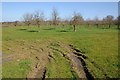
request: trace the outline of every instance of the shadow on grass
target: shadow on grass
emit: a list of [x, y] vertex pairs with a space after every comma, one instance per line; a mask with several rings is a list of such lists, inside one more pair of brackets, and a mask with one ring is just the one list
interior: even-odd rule
[[32, 30], [22, 29], [18, 29], [22, 31], [33, 32], [40, 32], [37, 30]]
[[24, 29], [18, 29], [20, 30], [24, 30], [22, 31], [27, 30], [27, 29], [22, 28]]
[[56, 31], [59, 32], [71, 32], [67, 30], [58, 30], [60, 31]]
[[55, 28], [48, 28], [46, 29], [42, 29], [45, 30], [55, 30]]
[[38, 32], [40, 31], [34, 30], [30, 30], [27, 32]]

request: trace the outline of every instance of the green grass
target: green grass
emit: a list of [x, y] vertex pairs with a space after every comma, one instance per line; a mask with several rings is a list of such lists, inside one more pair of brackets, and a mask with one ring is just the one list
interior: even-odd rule
[[61, 45], [60, 47], [59, 43], [54, 43], [56, 42], [52, 43], [51, 43], [49, 47], [50, 47], [51, 50], [52, 48], [52, 52], [50, 53], [53, 57], [54, 58], [50, 59], [50, 61], [47, 66], [47, 78], [70, 78], [74, 79], [78, 77], [77, 76], [73, 71], [72, 73], [72, 69], [70, 65], [70, 61], [68, 60], [64, 57], [63, 58], [63, 54], [62, 53], [66, 54], [62, 51], [64, 50], [61, 50]]
[[[39, 41], [44, 43], [51, 42], [56, 42], [58, 41], [63, 43], [67, 45], [71, 44], [75, 46], [77, 48], [85, 52], [85, 55], [89, 58], [85, 60], [87, 64], [88, 68], [97, 78], [101, 78], [105, 77], [104, 75], [104, 71], [109, 77], [114, 78], [119, 77], [117, 76], [118, 68], [118, 30], [115, 28], [113, 28], [117, 26], [112, 26], [112, 28], [110, 29], [104, 29], [92, 27], [77, 26], [77, 32], [73, 32], [73, 31], [72, 27], [68, 26], [63, 27], [53, 26], [43, 26], [39, 28], [32, 26], [30, 28], [23, 26], [19, 26], [21, 27], [15, 27], [3, 28], [3, 52], [4, 54], [11, 53], [12, 55], [12, 52], [7, 50], [6, 47], [9, 46], [11, 47], [14, 42], [17, 41], [22, 40], [34, 42], [35, 40], [39, 40]], [[59, 74], [59, 78], [60, 77], [64, 76], [64, 77], [70, 77], [71, 75], [72, 74], [68, 72], [69, 70], [69, 66], [64, 64], [69, 64], [65, 60], [60, 57], [57, 57], [59, 61], [59, 58], [64, 62], [60, 64], [65, 67], [61, 67], [60, 65], [58, 68], [54, 61], [52, 61], [52, 64], [48, 65], [52, 68], [50, 69], [48, 74], [52, 74], [48, 76], [51, 77], [58, 77], [58, 76], [54, 75], [57, 73], [55, 73], [59, 67], [60, 67], [60, 70], [65, 70], [66, 72], [67, 73], [62, 72], [64, 73]], [[10, 63], [4, 65], [9, 65], [3, 68], [7, 68], [9, 66], [16, 65], [14, 64], [16, 63], [8, 64]], [[93, 64], [89, 61], [93, 61], [96, 65], [97, 63], [97, 67]], [[7, 70], [4, 69], [4, 74], [7, 74]], [[4, 77], [10, 76], [14, 76], [12, 75], [5, 75]], [[19, 30], [21, 29], [27, 29], [25, 30]], [[14, 68], [17, 70], [18, 67]], [[12, 69], [11, 67], [10, 71]], [[56, 54], [55, 56], [57, 56]], [[68, 70], [67, 68], [68, 66]], [[65, 76], [63, 75], [67, 75]], [[12, 43], [9, 43], [10, 42]]]
[[2, 73], [2, 77], [5, 78], [26, 78], [26, 75], [30, 69], [30, 67], [31, 61], [30, 61], [26, 59], [25, 59], [23, 60], [22, 60], [19, 62], [14, 61], [3, 64]]
[[59, 54], [61, 53], [56, 52], [52, 52], [54, 53], [55, 61], [52, 59], [49, 64], [48, 67], [48, 69], [47, 74], [48, 78], [72, 78], [73, 76], [71, 72], [70, 66], [68, 65], [70, 65], [68, 61], [63, 57]]

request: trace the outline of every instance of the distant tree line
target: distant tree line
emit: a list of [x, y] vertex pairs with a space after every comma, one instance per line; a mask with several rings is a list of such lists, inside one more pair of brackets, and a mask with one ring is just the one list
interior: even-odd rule
[[79, 25], [88, 25], [89, 28], [90, 25], [94, 25], [98, 28], [102, 26], [104, 28], [105, 28], [107, 27], [105, 26], [109, 26], [106, 28], [110, 28], [111, 28], [111, 25], [117, 25], [117, 28], [120, 29], [120, 16], [119, 16], [116, 18], [115, 19], [112, 15], [108, 15], [101, 20], [97, 17], [93, 18], [95, 19], [90, 19], [84, 20], [84, 19], [80, 13], [74, 12], [73, 13], [72, 17], [69, 19], [64, 19], [64, 20], [60, 18], [59, 14], [56, 8], [53, 8], [52, 12], [51, 13], [51, 18], [50, 20], [46, 20], [45, 17], [44, 12], [40, 11], [36, 11], [33, 13], [27, 13], [22, 16], [22, 21], [6, 22], [2, 22], [3, 26], [5, 23], [5, 25], [9, 25], [11, 24], [15, 26], [25, 25], [29, 27], [30, 25], [34, 25], [38, 27], [40, 27], [42, 25], [57, 25], [55, 26], [59, 25], [63, 26], [68, 25], [72, 25], [75, 32], [76, 30], [76, 26]]

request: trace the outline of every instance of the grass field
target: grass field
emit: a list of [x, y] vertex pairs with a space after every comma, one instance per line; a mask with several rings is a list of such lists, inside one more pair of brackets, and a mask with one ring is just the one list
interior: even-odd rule
[[[117, 78], [118, 76], [118, 66], [119, 68], [118, 61], [118, 31], [116, 28], [116, 26], [112, 26], [112, 28], [108, 29], [97, 28], [94, 26], [86, 27], [88, 26], [77, 26], [77, 31], [75, 32], [74, 33], [72, 27], [68, 25], [63, 27], [59, 26], [42, 26], [39, 28], [34, 26], [26, 27], [28, 26], [8, 27], [2, 28], [2, 32], [3, 34], [2, 36], [3, 40], [2, 44], [3, 62], [3, 74], [3, 78], [14, 78], [12, 77], [19, 78], [25, 78], [28, 73], [33, 69], [35, 64], [37, 63], [36, 56], [38, 56], [41, 61], [41, 66], [47, 65], [47, 77], [50, 78], [73, 78], [78, 75], [73, 75], [73, 74], [70, 70], [70, 64], [68, 60], [67, 60], [59, 54], [59, 52], [49, 49], [52, 47], [56, 48], [62, 51], [64, 52], [62, 53], [68, 54], [69, 50], [66, 49], [68, 49], [68, 45], [72, 45], [76, 48], [84, 52], [84, 54], [88, 57], [85, 61], [89, 70], [93, 76], [94, 75], [97, 78], [105, 78], [106, 76], [112, 78]], [[48, 59], [43, 57], [46, 57], [47, 53], [52, 53], [52, 54], [56, 61], [57, 59], [56, 63], [53, 59], [49, 61], [45, 60]]]

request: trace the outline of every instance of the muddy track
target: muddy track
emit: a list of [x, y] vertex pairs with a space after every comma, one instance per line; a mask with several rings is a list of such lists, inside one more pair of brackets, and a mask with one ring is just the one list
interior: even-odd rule
[[78, 58], [81, 62], [84, 69], [84, 71], [88, 80], [94, 80], [94, 77], [93, 76], [88, 69], [85, 62], [82, 58], [78, 57]]
[[93, 66], [102, 71], [105, 78], [105, 79], [109, 79], [110, 78], [106, 73], [103, 68], [102, 68], [97, 64], [86, 56], [84, 54], [86, 53], [81, 51], [80, 50], [75, 48], [73, 45], [69, 45], [73, 51], [73, 55], [74, 53], [80, 61], [81, 61], [84, 68], [85, 74], [86, 72], [86, 77], [89, 79], [94, 79], [96, 77], [93, 77], [86, 66], [85, 60], [84, 59], [88, 60]]
[[[38, 79], [43, 80], [45, 80], [46, 72], [46, 68], [40, 68], [42, 69], [37, 70], [39, 69], [34, 69], [33, 74], [33, 75], [30, 76], [32, 77], [27, 77], [26, 80], [40, 80]], [[34, 73], [35, 71], [35, 75]]]
[[[109, 78], [102, 68], [101, 68], [94, 62], [89, 59], [85, 54], [85, 52], [81, 51], [80, 50], [75, 48], [73, 45], [69, 45], [70, 52], [66, 54], [58, 48], [51, 46], [48, 48], [51, 49], [54, 51], [60, 52], [58, 53], [62, 55], [62, 57], [63, 57], [70, 61], [71, 71], [72, 74], [74, 70], [75, 74], [76, 72], [79, 78], [83, 78], [89, 80], [94, 80], [95, 78], [88, 69], [86, 63], [85, 64], [85, 59], [86, 59], [90, 62], [97, 68], [106, 74], [104, 74], [105, 76], [105, 78]], [[35, 62], [34, 68], [30, 71], [30, 75], [29, 72], [26, 77], [26, 80], [31, 80], [31, 78], [35, 78], [33, 80], [38, 79], [44, 80], [46, 77], [47, 70], [46, 66], [47, 67], [46, 65], [42, 65], [40, 61], [41, 61], [41, 60], [37, 54], [35, 58], [37, 62], [36, 64]], [[56, 61], [54, 56], [48, 51], [48, 53], [44, 59], [47, 59], [48, 61], [49, 63], [51, 58], [52, 59]], [[6, 56], [8, 57], [2, 60], [5, 62], [9, 61], [7, 60], [12, 61], [12, 56], [15, 56], [13, 55], [9, 55], [11, 56]], [[39, 52], [41, 51], [44, 52], [44, 51], [43, 49], [37, 50], [39, 49], [33, 49]], [[61, 44], [57, 45], [57, 46], [61, 46], [59, 45]], [[62, 48], [64, 48], [63, 46]]]
[[76, 56], [71, 53], [70, 53], [66, 55], [68, 56], [68, 57], [71, 62], [71, 66], [73, 70], [77, 73], [79, 78], [86, 78], [86, 76], [84, 70], [84, 69], [81, 62]]
[[[70, 47], [72, 50], [71, 49], [72, 52], [66, 54], [62, 51], [57, 48], [53, 47], [48, 47], [51, 49], [58, 52], [65, 58], [70, 61], [71, 71], [72, 74], [74, 70], [75, 74], [76, 72], [78, 76], [78, 78], [90, 80], [94, 80], [94, 78], [89, 71], [86, 66], [86, 64], [84, 60], [85, 59], [87, 58], [85, 55], [77, 53], [77, 52], [81, 52], [76, 49], [72, 49], [74, 48], [70, 46]], [[37, 68], [32, 71], [35, 72], [36, 76], [35, 74], [34, 77], [37, 78], [44, 80], [46, 78], [46, 74], [47, 70], [46, 67], [42, 68], [37, 69], [39, 68], [37, 67], [35, 67]], [[50, 59], [56, 60], [55, 59], [52, 55], [52, 54], [49, 53], [48, 55], [48, 59], [50, 62]], [[28, 77], [27, 80], [30, 80]]]
[[94, 80], [94, 78], [88, 69], [84, 60], [85, 59], [88, 57], [82, 54], [79, 53], [83, 52], [79, 50], [74, 48], [72, 45], [69, 45], [72, 50], [72, 53], [68, 54], [67, 55], [71, 61], [72, 66], [74, 71], [78, 74], [79, 78], [83, 78], [89, 80]]
[[[70, 51], [73, 51], [67, 54], [65, 54], [60, 50], [56, 48], [52, 47], [49, 47], [52, 49], [59, 52], [59, 54], [60, 52], [62, 56], [67, 59], [70, 60], [70, 63], [72, 70], [70, 70], [76, 72], [79, 78], [82, 78], [90, 80], [88, 79], [92, 80], [90, 79], [94, 80], [94, 78], [89, 71], [86, 66], [86, 64], [84, 60], [82, 58], [86, 59], [88, 57], [82, 54], [79, 54], [82, 52], [79, 50], [72, 47], [74, 46], [71, 47], [70, 45], [70, 49], [73, 49]], [[53, 58], [53, 57], [52, 56], [52, 58]]]

